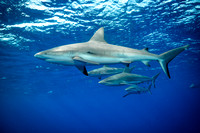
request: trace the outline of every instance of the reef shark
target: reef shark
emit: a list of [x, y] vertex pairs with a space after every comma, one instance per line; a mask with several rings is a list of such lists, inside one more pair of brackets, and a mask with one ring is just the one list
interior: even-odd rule
[[[94, 77], [98, 77], [100, 80], [102, 76], [116, 74], [121, 73], [127, 68], [122, 68], [110, 67], [106, 65], [103, 66], [103, 67], [92, 70], [88, 72], [88, 75]], [[132, 70], [132, 69], [135, 67], [131, 68], [131, 72]]]
[[78, 43], [60, 46], [54, 48], [39, 52], [34, 55], [35, 57], [46, 61], [51, 63], [55, 63], [65, 65], [69, 65], [76, 66], [83, 74], [88, 75], [87, 71], [85, 66], [90, 65], [99, 65], [116, 64], [121, 63], [125, 64], [129, 64], [136, 61], [140, 61], [147, 65], [148, 67], [148, 62], [152, 60], [155, 60], [159, 62], [162, 68], [166, 75], [170, 78], [170, 76], [168, 68], [168, 63], [179, 54], [187, 48], [190, 46], [188, 45], [187, 45], [177, 48], [168, 51], [164, 53], [159, 55], [148, 52], [148, 48], [145, 48], [141, 50], [134, 49], [126, 47], [109, 44], [104, 40], [104, 29], [103, 27], [99, 29], [98, 29], [92, 37], [88, 42]]
[[117, 74], [113, 75], [102, 80], [98, 82], [98, 83], [110, 86], [128, 85], [136, 84], [140, 84], [140, 83], [152, 81], [152, 84], [155, 88], [155, 81], [159, 75], [161, 73], [159, 73], [152, 77], [142, 76], [144, 75], [133, 74], [129, 72], [131, 71], [127, 71], [127, 68], [124, 72]]
[[123, 97], [125, 97], [131, 94], [139, 94], [149, 92], [151, 95], [152, 93], [150, 89], [151, 89], [151, 83], [148, 88], [141, 87], [137, 85], [133, 84], [135, 85], [132, 85], [125, 89], [127, 91], [127, 95], [126, 93]]

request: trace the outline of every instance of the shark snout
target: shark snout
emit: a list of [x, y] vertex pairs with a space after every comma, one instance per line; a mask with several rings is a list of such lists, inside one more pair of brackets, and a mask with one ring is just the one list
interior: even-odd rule
[[102, 80], [97, 83], [103, 84], [106, 83]]
[[34, 55], [34, 57], [41, 59], [45, 59], [43, 60], [49, 59], [49, 56], [44, 53], [46, 52], [39, 52]]
[[109, 83], [103, 80], [99, 81], [98, 83], [105, 85], [109, 85]]
[[39, 58], [39, 57], [41, 54], [41, 52], [39, 52], [35, 54], [34, 57]]

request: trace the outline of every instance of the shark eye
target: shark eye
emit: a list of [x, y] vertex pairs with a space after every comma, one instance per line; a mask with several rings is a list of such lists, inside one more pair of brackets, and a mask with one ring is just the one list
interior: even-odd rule
[[87, 53], [91, 54], [91, 52], [89, 50]]

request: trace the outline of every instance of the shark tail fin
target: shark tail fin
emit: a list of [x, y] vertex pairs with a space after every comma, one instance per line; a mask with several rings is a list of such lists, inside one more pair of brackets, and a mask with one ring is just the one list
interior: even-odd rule
[[148, 88], [148, 92], [152, 95], [151, 88], [152, 84], [150, 84]]
[[159, 75], [161, 73], [156, 74], [156, 75], [152, 77], [152, 84], [154, 87], [155, 89], [155, 81]]
[[189, 45], [186, 45], [184, 46], [170, 50], [166, 52], [159, 55], [159, 59], [158, 60], [162, 68], [166, 75], [170, 78], [169, 70], [168, 67], [168, 63], [176, 57], [176, 56], [189, 47]]

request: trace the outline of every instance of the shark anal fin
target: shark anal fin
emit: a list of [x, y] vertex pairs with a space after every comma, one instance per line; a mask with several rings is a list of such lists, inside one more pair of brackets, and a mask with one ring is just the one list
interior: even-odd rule
[[78, 61], [83, 63], [87, 63], [97, 65], [98, 65], [100, 64], [94, 61], [86, 60], [80, 57], [76, 56], [72, 58], [74, 61]]

